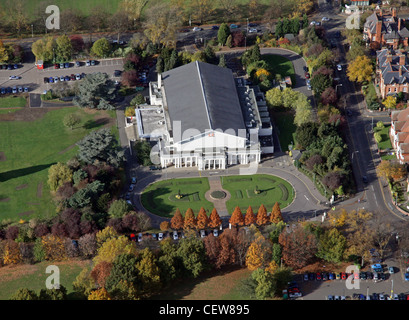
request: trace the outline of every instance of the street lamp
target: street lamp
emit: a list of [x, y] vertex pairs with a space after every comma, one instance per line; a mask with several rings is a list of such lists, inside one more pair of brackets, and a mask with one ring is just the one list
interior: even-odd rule
[[33, 24], [31, 24], [32, 37], [33, 39]]

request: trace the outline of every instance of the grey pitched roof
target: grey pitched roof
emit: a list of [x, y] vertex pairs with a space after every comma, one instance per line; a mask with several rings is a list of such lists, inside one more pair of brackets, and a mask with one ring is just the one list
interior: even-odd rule
[[387, 14], [387, 15], [380, 16], [375, 12], [367, 18], [364, 24], [364, 27], [368, 28], [371, 33], [374, 34], [376, 33], [376, 24], [378, 21], [382, 21], [381, 33], [384, 34], [384, 40], [391, 39], [396, 39], [409, 37], [409, 32], [402, 22], [401, 26], [401, 30], [398, 30], [398, 19], [400, 18], [395, 18], [391, 15]]
[[[405, 58], [405, 63], [402, 67], [402, 73], [403, 74], [399, 75], [400, 64], [399, 66], [399, 56], [400, 52], [396, 52], [392, 50], [386, 49], [382, 49], [384, 50], [377, 51], [377, 55], [378, 67], [380, 70], [385, 84], [404, 83], [408, 82], [409, 76], [409, 64], [408, 66], [406, 56]], [[393, 56], [391, 62], [387, 62], [387, 56], [389, 55]]]
[[[190, 129], [195, 129], [202, 133], [209, 129], [220, 129], [223, 131], [233, 129], [237, 135], [239, 129], [246, 129], [244, 122], [233, 76], [230, 69], [202, 62], [196, 61], [162, 73], [163, 84], [165, 92], [165, 98], [171, 122], [177, 121], [181, 121], [181, 134], [183, 139], [183, 133]], [[174, 131], [174, 137], [176, 143], [178, 138]]]

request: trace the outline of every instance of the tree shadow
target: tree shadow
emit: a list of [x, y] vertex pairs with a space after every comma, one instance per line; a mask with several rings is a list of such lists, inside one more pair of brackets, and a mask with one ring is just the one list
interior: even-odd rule
[[2, 173], [0, 173], [0, 182], [4, 182], [9, 180], [38, 172], [48, 168], [57, 163], [52, 163], [43, 165], [39, 165], [25, 168], [13, 170]]
[[97, 128], [104, 125], [109, 123], [109, 119], [107, 118], [99, 118], [101, 119], [93, 120], [89, 120], [84, 123], [83, 128], [88, 129], [86, 130]]

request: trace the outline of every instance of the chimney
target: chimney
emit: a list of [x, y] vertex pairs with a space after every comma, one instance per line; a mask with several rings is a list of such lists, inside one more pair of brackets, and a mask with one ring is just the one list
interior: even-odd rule
[[380, 44], [381, 43], [382, 33], [382, 20], [378, 20], [376, 23], [376, 42], [377, 40]]
[[392, 17], [396, 17], [397, 16], [396, 13], [396, 8], [392, 8]]
[[398, 20], [398, 31], [402, 30], [401, 29], [401, 21], [402, 19], [401, 18], [397, 18]]
[[383, 15], [383, 11], [381, 8], [379, 11], [379, 16], [382, 17]]
[[399, 77], [403, 76], [402, 75], [402, 66], [399, 66]]
[[401, 53], [399, 56], [399, 65], [401, 66], [405, 66], [405, 59], [406, 61], [405, 57], [406, 58], [405, 54]]
[[161, 75], [162, 74], [158, 73], [158, 82], [157, 80], [158, 89], [162, 88], [161, 87], [161, 83], [162, 85], [161, 81], [162, 83]]

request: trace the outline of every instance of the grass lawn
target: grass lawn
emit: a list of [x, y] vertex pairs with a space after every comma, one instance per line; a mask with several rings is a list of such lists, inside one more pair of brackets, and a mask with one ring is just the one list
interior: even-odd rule
[[266, 54], [262, 55], [262, 60], [266, 61], [275, 74], [281, 74], [283, 81], [286, 76], [290, 76], [292, 81], [293, 86], [295, 85], [295, 81], [296, 81], [294, 68], [292, 62], [288, 59], [284, 57], [277, 55], [269, 54]]
[[19, 289], [26, 288], [34, 290], [38, 295], [41, 289], [46, 289], [45, 285], [46, 279], [51, 275], [46, 273], [46, 268], [50, 265], [56, 265], [60, 271], [60, 284], [67, 289], [68, 299], [73, 292], [72, 284], [82, 269], [86, 267], [91, 263], [88, 259], [84, 261], [74, 261], [52, 262], [46, 261], [32, 265], [27, 264], [14, 266], [7, 266], [0, 268], [0, 300], [7, 300]]
[[7, 96], [9, 97], [4, 97], [0, 98], [0, 108], [13, 108], [18, 107], [20, 108], [25, 106], [27, 102], [25, 97], [19, 96]]
[[184, 279], [179, 282], [174, 283], [169, 290], [164, 290], [164, 292], [152, 299], [167, 300], [250, 300], [251, 298], [244, 292], [240, 289], [242, 281], [250, 276], [251, 272], [246, 268], [238, 268], [230, 267], [219, 271], [214, 270], [207, 272], [205, 272], [195, 279]]
[[[183, 216], [187, 209], [191, 208], [196, 215], [199, 211], [201, 207], [205, 208], [209, 216], [213, 208], [213, 204], [205, 199], [205, 194], [208, 189], [209, 191], [209, 183], [207, 178], [188, 178], [184, 179], [176, 179], [160, 181], [153, 183], [144, 190], [141, 196], [142, 205], [149, 211], [160, 216], [168, 217], [172, 217], [178, 207]], [[178, 193], [179, 189], [183, 196], [180, 200], [175, 197]]]
[[288, 145], [292, 142], [295, 147], [296, 141], [295, 136], [296, 126], [294, 123], [294, 115], [290, 112], [273, 112], [273, 120], [275, 125], [279, 132], [277, 132], [281, 148], [283, 152], [288, 151]]
[[383, 129], [376, 131], [377, 129], [375, 126], [374, 131], [376, 132], [380, 132], [382, 138], [381, 142], [378, 143], [378, 147], [380, 150], [391, 149], [393, 148], [390, 140], [389, 133], [390, 126], [385, 126]]
[[[223, 188], [229, 191], [231, 195], [231, 199], [225, 203], [230, 214], [233, 212], [235, 207], [239, 206], [243, 214], [245, 213], [249, 205], [251, 206], [256, 214], [261, 204], [263, 203], [269, 213], [276, 202], [279, 202], [281, 209], [285, 208], [293, 201], [294, 193], [292, 186], [286, 181], [276, 176], [257, 174], [258, 175], [246, 176], [233, 176], [223, 177], [222, 182]], [[258, 194], [253, 193], [256, 187], [262, 192]]]
[[[0, 121], [0, 220], [7, 219], [17, 220], [22, 219], [26, 220], [32, 217], [40, 217], [51, 216], [55, 214], [55, 209], [47, 182], [49, 167], [58, 162], [65, 162], [76, 154], [78, 149], [75, 144], [91, 131], [115, 122], [106, 111], [88, 111], [71, 107], [57, 109], [47, 112], [43, 117], [33, 121]], [[77, 113], [81, 119], [81, 124], [72, 130], [65, 127], [62, 123], [64, 116], [70, 113]]]

